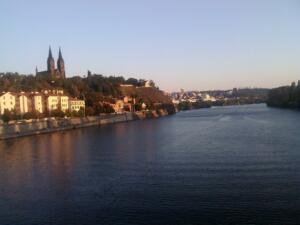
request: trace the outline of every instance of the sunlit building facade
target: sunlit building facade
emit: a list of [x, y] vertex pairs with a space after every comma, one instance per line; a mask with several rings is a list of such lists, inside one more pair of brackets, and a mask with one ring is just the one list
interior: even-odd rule
[[15, 110], [16, 106], [16, 96], [13, 94], [9, 92], [5, 92], [7, 93], [2, 93], [0, 96], [0, 111], [2, 115], [6, 109], [7, 110], [11, 111]]

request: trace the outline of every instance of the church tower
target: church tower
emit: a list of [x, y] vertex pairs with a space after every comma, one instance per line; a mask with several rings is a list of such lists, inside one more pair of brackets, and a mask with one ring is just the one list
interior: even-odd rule
[[55, 72], [55, 64], [53, 56], [52, 58], [51, 45], [49, 48], [49, 52], [47, 61], [47, 65], [48, 73], [52, 76], [54, 76]]
[[60, 78], [65, 78], [65, 68], [64, 61], [62, 55], [60, 47], [59, 50], [59, 56], [57, 62], [57, 66], [60, 76]]

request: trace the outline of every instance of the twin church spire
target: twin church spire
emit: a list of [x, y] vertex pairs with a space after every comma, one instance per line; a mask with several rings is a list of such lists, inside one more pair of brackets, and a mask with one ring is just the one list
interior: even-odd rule
[[61, 48], [59, 48], [59, 54], [57, 62], [57, 69], [55, 69], [55, 62], [53, 57], [52, 54], [51, 46], [49, 46], [49, 50], [47, 62], [47, 68], [48, 76], [50, 76], [52, 78], [65, 78], [65, 66], [63, 56], [62, 58]]

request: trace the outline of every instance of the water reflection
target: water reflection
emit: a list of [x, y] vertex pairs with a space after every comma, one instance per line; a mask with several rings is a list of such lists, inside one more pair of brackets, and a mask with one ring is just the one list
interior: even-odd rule
[[297, 211], [300, 207], [299, 192], [300, 184], [299, 120], [300, 116], [298, 112], [269, 109], [262, 105], [199, 110], [177, 114], [176, 116], [153, 120], [137, 121], [69, 131], [0, 142], [0, 224], [28, 225], [35, 224], [157, 224], [199, 224], [199, 221], [212, 224], [297, 224], [300, 218]]

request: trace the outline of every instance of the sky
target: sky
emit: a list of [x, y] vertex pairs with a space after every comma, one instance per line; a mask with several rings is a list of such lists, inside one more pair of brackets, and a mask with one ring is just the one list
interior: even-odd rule
[[300, 79], [300, 0], [202, 0], [96, 0], [35, 0], [0, 0], [0, 72], [18, 72], [24, 74], [35, 73], [36, 65], [40, 71], [45, 70], [49, 44], [56, 61], [60, 45], [65, 62], [67, 76], [86, 75], [88, 70], [98, 74], [151, 79], [162, 89], [168, 91], [175, 91], [181, 89], [194, 90], [229, 89], [236, 87], [275, 87], [289, 84]]

